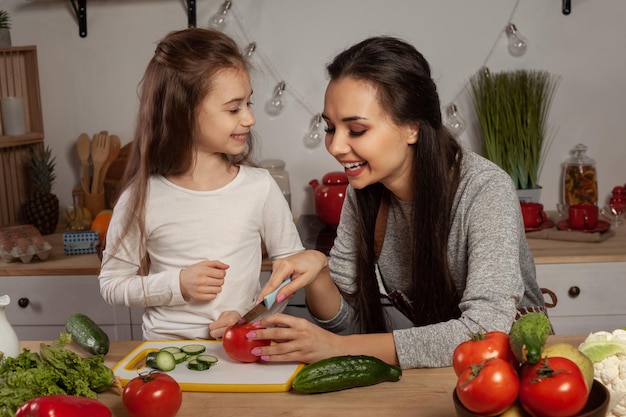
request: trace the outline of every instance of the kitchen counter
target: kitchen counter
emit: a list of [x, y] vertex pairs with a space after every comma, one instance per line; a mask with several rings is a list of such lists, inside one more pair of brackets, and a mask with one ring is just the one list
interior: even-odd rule
[[[63, 232], [58, 232], [53, 234], [42, 236], [52, 247], [49, 257], [45, 261], [33, 260], [29, 263], [23, 263], [19, 260], [7, 263], [0, 261], [0, 276], [26, 276], [49, 275], [99, 275], [100, 267], [100, 260], [96, 254], [65, 256], [63, 246]], [[271, 271], [271, 261], [264, 257], [261, 270]]]
[[[387, 382], [371, 386], [315, 395], [306, 395], [293, 392], [269, 393], [229, 393], [183, 392], [183, 403], [177, 417], [194, 417], [202, 415], [225, 417], [266, 416], [318, 417], [323, 416], [359, 417], [402, 416], [423, 417], [430, 416], [450, 417], [455, 415], [452, 399], [452, 392], [457, 380], [452, 367], [444, 368], [404, 370], [400, 382]], [[112, 367], [141, 342], [120, 341], [111, 343], [110, 351], [105, 357], [106, 366]], [[99, 399], [111, 409], [114, 417], [128, 417], [120, 396], [112, 390], [99, 395]], [[576, 346], [584, 340], [585, 335], [550, 336], [548, 344], [560, 342], [570, 343]], [[39, 342], [21, 342], [22, 347], [26, 347], [34, 351], [39, 351]]]
[[[561, 264], [615, 262], [626, 262], [626, 226], [614, 228], [615, 236], [598, 243], [564, 241], [541, 239], [527, 239], [536, 264]], [[63, 252], [63, 232], [43, 236], [52, 246], [51, 253], [46, 261], [34, 260], [27, 264], [17, 261], [8, 263], [0, 262], [0, 276], [71, 275], [99, 275], [100, 261], [96, 254], [65, 256]], [[298, 221], [298, 226], [304, 246], [308, 249], [315, 249], [316, 244], [320, 242], [324, 246], [332, 245], [332, 239], [326, 230], [320, 239], [320, 232], [315, 230], [318, 222], [313, 215], [304, 215]], [[264, 257], [261, 271], [271, 271], [271, 261]], [[311, 225], [307, 231], [301, 227], [306, 222]], [[319, 235], [306, 235], [306, 233], [316, 233]], [[328, 229], [322, 227], [323, 231]]]

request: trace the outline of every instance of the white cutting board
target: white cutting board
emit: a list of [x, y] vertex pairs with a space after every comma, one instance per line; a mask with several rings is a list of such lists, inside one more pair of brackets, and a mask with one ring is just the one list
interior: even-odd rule
[[127, 355], [113, 367], [114, 374], [121, 379], [124, 386], [133, 378], [137, 377], [140, 372], [148, 372], [153, 369], [145, 367], [145, 358], [148, 353], [169, 346], [181, 347], [188, 344], [199, 344], [206, 347], [205, 353], [218, 357], [218, 362], [205, 371], [188, 370], [186, 363], [178, 364], [174, 370], [166, 372], [178, 382], [183, 391], [230, 392], [282, 392], [291, 390], [292, 380], [304, 365], [299, 363], [270, 363], [266, 362], [244, 363], [233, 360], [223, 351], [222, 341], [176, 340], [164, 340], [162, 341], [145, 341]]

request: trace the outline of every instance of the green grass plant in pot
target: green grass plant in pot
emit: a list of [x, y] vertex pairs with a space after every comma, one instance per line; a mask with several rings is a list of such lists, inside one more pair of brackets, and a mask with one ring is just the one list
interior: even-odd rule
[[[560, 78], [546, 71], [530, 70], [519, 70], [491, 73], [485, 68], [470, 79], [470, 93], [476, 113], [483, 142], [483, 155], [498, 165], [510, 175], [520, 194], [520, 199], [538, 202], [541, 186], [537, 183], [543, 161], [552, 139], [552, 135], [548, 135], [546, 123], [554, 94]], [[524, 190], [538, 190], [535, 197], [523, 198]]]
[[4, 10], [0, 10], [0, 47], [11, 47], [11, 40], [10, 33], [11, 25], [10, 14]]

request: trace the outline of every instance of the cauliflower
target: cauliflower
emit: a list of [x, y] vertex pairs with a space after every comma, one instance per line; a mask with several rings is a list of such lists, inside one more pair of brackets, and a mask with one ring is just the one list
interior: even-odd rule
[[[626, 417], [626, 353], [619, 352], [594, 363], [594, 378], [603, 384], [610, 391], [611, 399], [606, 417]], [[590, 334], [583, 343], [594, 341], [616, 342], [626, 344], [626, 330], [622, 329], [617, 329], [611, 333], [603, 331]]]
[[617, 354], [608, 357], [600, 362], [594, 363], [594, 378], [607, 387], [611, 394], [611, 402], [607, 413], [607, 417], [626, 417], [626, 354]]

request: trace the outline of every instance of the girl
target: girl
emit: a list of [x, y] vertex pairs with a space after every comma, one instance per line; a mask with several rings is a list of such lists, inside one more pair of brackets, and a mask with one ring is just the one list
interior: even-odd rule
[[[292, 275], [292, 283], [282, 289], [278, 296], [286, 296], [305, 285], [308, 308], [323, 329], [307, 321], [280, 315], [263, 320], [261, 327], [281, 326], [273, 329], [250, 331], [248, 338], [280, 340], [278, 344], [254, 349], [253, 353], [268, 361], [315, 361], [332, 356], [362, 354], [375, 356], [404, 368], [450, 366], [454, 348], [468, 337], [469, 332], [498, 330], [508, 332], [517, 314], [530, 310], [545, 311], [544, 299], [535, 277], [534, 262], [526, 242], [518, 198], [510, 177], [493, 163], [461, 147], [442, 124], [439, 100], [427, 61], [414, 47], [396, 38], [374, 37], [361, 42], [338, 55], [327, 68], [330, 78], [325, 97], [323, 116], [327, 124], [326, 148], [344, 168], [350, 182], [329, 263], [321, 253], [301, 253], [276, 263], [273, 275], [263, 293], [271, 291], [288, 275]], [[408, 320], [408, 325], [390, 322], [382, 301], [389, 300]], [[314, 271], [317, 277], [299, 274]]]
[[255, 123], [251, 101], [252, 91], [247, 64], [234, 41], [221, 32], [203, 29], [187, 29], [168, 34], [158, 45], [142, 79], [137, 125], [120, 198], [116, 204], [107, 235], [100, 277], [101, 294], [108, 303], [143, 308], [143, 339], [204, 339], [221, 337], [226, 327], [255, 305], [255, 298], [260, 290], [261, 240], [272, 259], [287, 256], [303, 250], [289, 207], [279, 188], [267, 170], [249, 166], [252, 147], [251, 128]]

